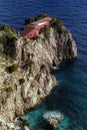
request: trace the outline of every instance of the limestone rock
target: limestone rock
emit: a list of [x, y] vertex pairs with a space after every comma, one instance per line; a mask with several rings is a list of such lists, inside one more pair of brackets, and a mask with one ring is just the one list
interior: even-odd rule
[[[57, 83], [56, 78], [51, 73], [51, 69], [54, 65], [58, 67], [58, 64], [64, 60], [75, 58], [77, 55], [77, 50], [75, 42], [72, 37], [71, 33], [68, 30], [61, 33], [59, 33], [52, 27], [51, 26], [50, 31], [48, 36], [45, 36], [45, 32], [41, 33], [38, 39], [26, 39], [20, 36], [10, 29], [10, 31], [2, 31], [0, 34], [1, 38], [4, 37], [3, 41], [3, 45], [0, 41], [0, 51], [1, 49], [0, 58], [0, 115], [4, 120], [4, 122], [8, 122], [12, 121], [15, 117], [22, 116], [25, 111], [34, 107], [41, 102], [41, 100], [47, 96], [56, 85]], [[8, 68], [12, 69], [10, 70], [12, 71], [8, 71]], [[0, 121], [3, 122], [3, 120]]]
[[31, 130], [26, 126], [24, 126], [24, 130]]
[[52, 124], [53, 129], [54, 128], [57, 126], [58, 122], [58, 120], [54, 118], [49, 118], [48, 121], [51, 126]]
[[56, 111], [49, 111], [43, 114], [43, 118], [45, 119], [48, 124], [52, 126], [52, 128], [55, 128], [58, 123], [59, 122], [63, 120], [64, 119], [64, 115], [60, 112]]

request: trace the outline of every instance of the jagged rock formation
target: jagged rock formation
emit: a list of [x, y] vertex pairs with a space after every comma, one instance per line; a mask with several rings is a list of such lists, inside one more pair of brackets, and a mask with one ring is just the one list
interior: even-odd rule
[[52, 130], [53, 129], [57, 126], [57, 124], [63, 120], [64, 119], [64, 115], [60, 112], [56, 111], [49, 111], [45, 113], [44, 112], [43, 118], [46, 120], [47, 124], [47, 125], [51, 126]]
[[10, 121], [11, 121], [16, 117], [21, 115], [27, 110], [34, 107], [35, 106], [41, 102], [41, 99], [45, 98], [50, 92], [51, 91], [53, 87], [55, 87], [57, 82], [54, 76], [55, 75], [51, 75], [51, 69], [53, 65], [57, 65], [61, 62], [60, 61], [69, 59], [74, 58], [77, 56], [77, 50], [76, 45], [74, 41], [70, 32], [63, 27], [65, 31], [61, 32], [63, 33], [58, 33], [56, 29], [50, 26], [50, 30], [48, 35], [47, 36], [46, 30], [42, 32], [38, 38], [30, 40], [31, 39], [23, 39], [25, 38], [19, 36], [15, 31], [10, 28], [9, 29], [5, 28], [8, 30], [2, 29], [0, 32], [0, 123], [5, 125], [5, 121], [9, 122]]

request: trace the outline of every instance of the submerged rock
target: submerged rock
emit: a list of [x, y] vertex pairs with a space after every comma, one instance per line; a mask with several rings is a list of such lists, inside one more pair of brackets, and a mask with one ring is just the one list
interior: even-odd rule
[[64, 115], [60, 112], [56, 111], [50, 111], [46, 112], [43, 116], [43, 118], [47, 119], [52, 118], [56, 119], [60, 121], [64, 119]]
[[64, 115], [60, 112], [56, 111], [47, 111], [49, 112], [44, 113], [43, 117], [53, 128], [57, 126], [55, 125], [59, 124], [57, 123], [63, 120], [64, 119]]
[[55, 128], [58, 123], [58, 120], [54, 118], [49, 118], [48, 121], [50, 125], [52, 125], [53, 128]]

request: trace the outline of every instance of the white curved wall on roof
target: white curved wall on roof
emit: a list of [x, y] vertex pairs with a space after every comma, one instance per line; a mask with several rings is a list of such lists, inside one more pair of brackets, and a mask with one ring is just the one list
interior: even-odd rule
[[43, 22], [39, 23], [35, 22], [32, 24], [35, 26], [40, 26], [47, 23], [48, 22]]

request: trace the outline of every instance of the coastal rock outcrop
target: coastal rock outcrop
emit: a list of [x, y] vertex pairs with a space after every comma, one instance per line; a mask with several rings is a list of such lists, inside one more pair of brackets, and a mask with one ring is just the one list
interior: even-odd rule
[[57, 125], [57, 124], [63, 120], [64, 119], [64, 115], [60, 112], [56, 111], [49, 111], [45, 113], [44, 112], [43, 118], [46, 120], [47, 124], [47, 125], [51, 126], [51, 129], [54, 129]]
[[61, 28], [64, 28], [64, 32], [58, 32], [54, 27], [50, 27], [50, 29], [48, 33], [45, 29], [40, 35], [40, 36], [34, 39], [26, 39], [22, 37], [19, 36], [13, 29], [6, 25], [1, 29], [0, 33], [0, 124], [2, 124], [1, 122], [7, 122], [11, 121], [16, 117], [22, 115], [23, 115], [24, 111], [34, 107], [41, 102], [41, 99], [45, 98], [57, 84], [56, 78], [51, 73], [51, 68], [54, 66], [58, 66], [59, 63], [64, 60], [75, 58], [77, 55], [77, 50], [76, 45], [74, 41], [70, 32], [66, 29], [63, 27]]

